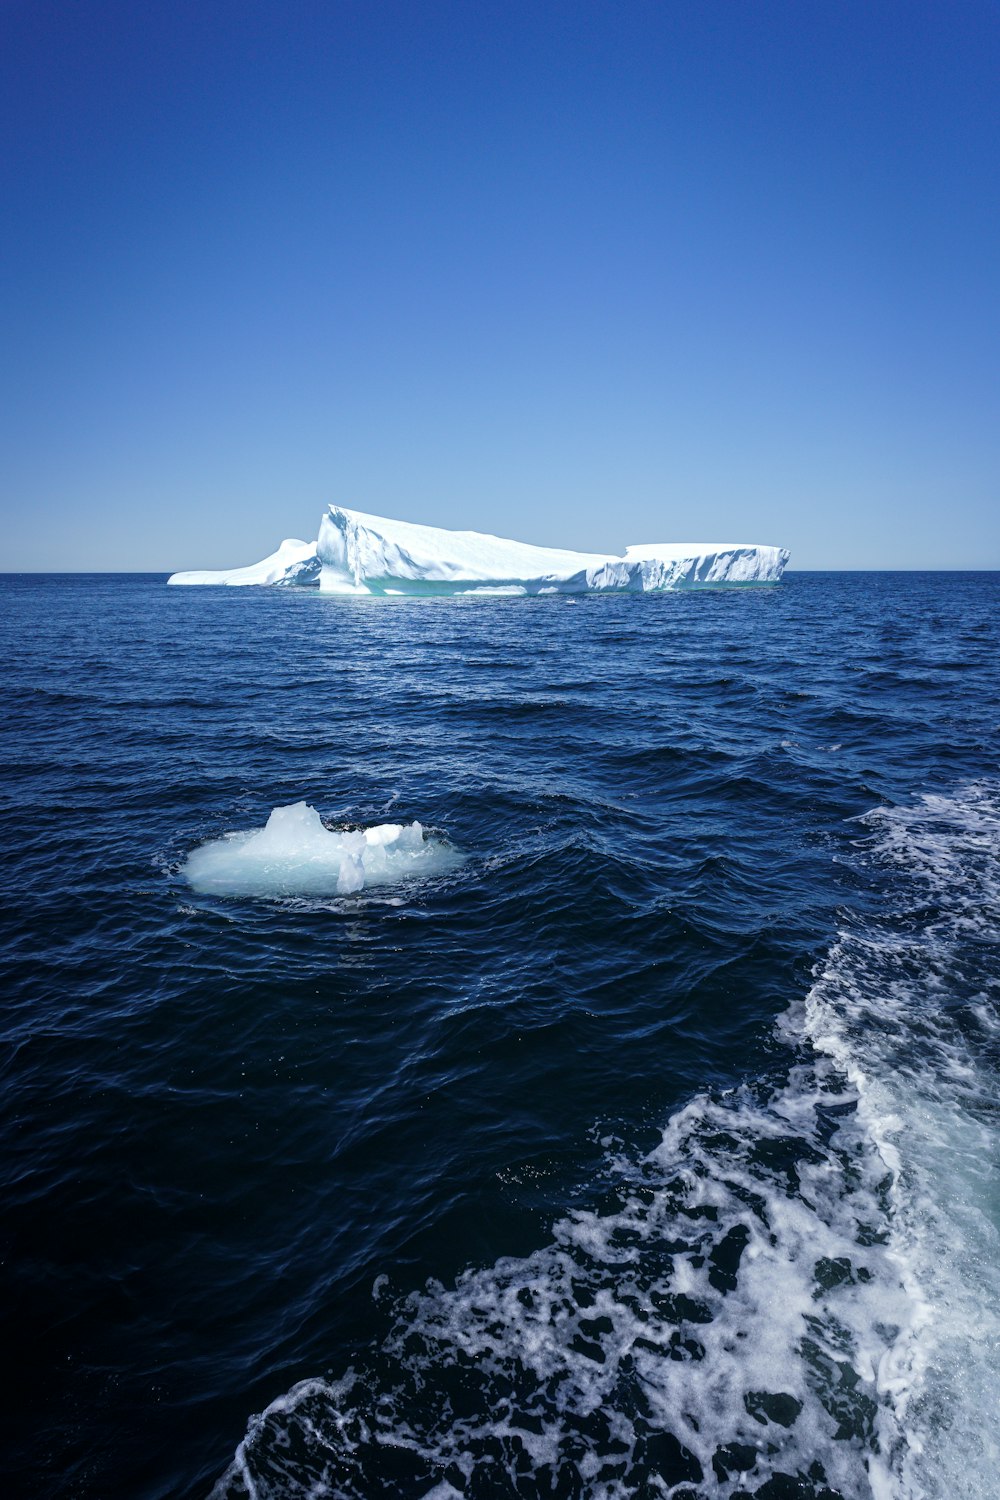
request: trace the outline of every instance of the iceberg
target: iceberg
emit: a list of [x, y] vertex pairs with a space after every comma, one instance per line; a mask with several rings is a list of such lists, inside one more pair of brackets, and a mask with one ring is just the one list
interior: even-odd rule
[[272, 584], [317, 585], [323, 592], [352, 595], [510, 595], [575, 594], [598, 591], [646, 591], [742, 584], [777, 584], [790, 556], [783, 547], [748, 543], [673, 543], [630, 545], [622, 554], [585, 553], [533, 545], [478, 532], [450, 530], [380, 517], [331, 504], [323, 515], [315, 544], [286, 540], [276, 552], [258, 564], [225, 572], [178, 573], [169, 578], [170, 584]]
[[180, 872], [198, 893], [240, 897], [317, 897], [350, 894], [365, 888], [447, 873], [462, 863], [462, 855], [443, 838], [428, 833], [420, 823], [377, 825], [369, 828], [338, 831], [327, 828], [316, 809], [304, 802], [273, 809], [264, 828], [228, 834], [192, 850]]
[[316, 544], [295, 539], [285, 539], [276, 551], [258, 563], [230, 570], [175, 572], [167, 581], [173, 585], [247, 585], [310, 584], [318, 579], [320, 567], [316, 554]]

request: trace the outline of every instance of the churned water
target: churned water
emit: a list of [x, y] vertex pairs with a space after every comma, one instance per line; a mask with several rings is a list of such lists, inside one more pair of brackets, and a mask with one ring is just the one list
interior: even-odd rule
[[1000, 1495], [1000, 575], [790, 575], [775, 589], [534, 600], [341, 600], [301, 590], [168, 590], [158, 577], [2, 579], [4, 1147], [5, 1495], [292, 1500], [323, 1496], [630, 1496], [970, 1500]]

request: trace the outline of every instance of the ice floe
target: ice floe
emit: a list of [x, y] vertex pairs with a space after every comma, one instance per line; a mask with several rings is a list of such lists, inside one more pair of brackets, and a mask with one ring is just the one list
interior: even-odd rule
[[206, 894], [245, 897], [325, 896], [350, 894], [368, 886], [383, 886], [403, 880], [445, 873], [461, 863], [461, 854], [442, 837], [429, 834], [418, 821], [407, 824], [387, 823], [363, 829], [340, 831], [327, 829], [316, 809], [303, 802], [273, 809], [263, 829], [232, 833], [194, 849], [180, 870], [193, 889]]

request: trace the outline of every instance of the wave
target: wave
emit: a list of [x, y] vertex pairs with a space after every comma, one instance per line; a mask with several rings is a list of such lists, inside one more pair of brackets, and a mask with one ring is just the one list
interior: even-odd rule
[[670, 1119], [656, 1148], [645, 1156], [607, 1155], [610, 1190], [598, 1207], [568, 1213], [534, 1253], [465, 1271], [450, 1288], [434, 1283], [393, 1305], [382, 1277], [375, 1295], [391, 1300], [391, 1332], [339, 1379], [303, 1380], [253, 1420], [213, 1500], [303, 1500], [309, 1495], [515, 1496], [671, 1497], [953, 1500], [997, 1494], [1000, 1465], [995, 1418], [1000, 1396], [1000, 1270], [996, 1130], [1000, 1097], [997, 942], [1000, 925], [1000, 788], [979, 782], [954, 795], [872, 812], [859, 821], [858, 861], [873, 870], [871, 910], [848, 911], [809, 992], [777, 1024], [782, 1056], [771, 1073], [732, 1091], [700, 1093]]

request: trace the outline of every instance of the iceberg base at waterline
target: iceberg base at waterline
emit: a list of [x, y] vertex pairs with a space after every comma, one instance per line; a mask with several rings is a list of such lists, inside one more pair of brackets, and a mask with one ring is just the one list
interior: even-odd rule
[[316, 809], [303, 802], [273, 809], [263, 829], [232, 833], [197, 847], [188, 857], [180, 872], [194, 890], [202, 894], [242, 897], [279, 897], [348, 895], [369, 886], [386, 886], [399, 881], [448, 873], [462, 863], [462, 855], [442, 837], [428, 833], [419, 822], [382, 825], [342, 831], [327, 829]]
[[594, 554], [537, 546], [471, 531], [457, 531], [392, 520], [332, 505], [324, 513], [315, 544], [287, 539], [276, 552], [258, 564], [226, 571], [174, 573], [168, 583], [183, 584], [317, 586], [326, 593], [352, 595], [530, 595], [621, 591], [644, 592], [725, 585], [778, 583], [790, 556], [782, 547], [750, 543], [672, 543], [632, 545], [619, 554]]

